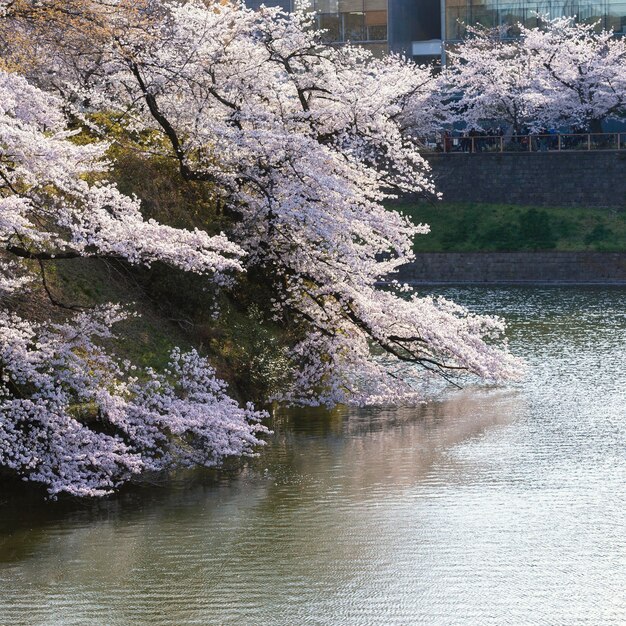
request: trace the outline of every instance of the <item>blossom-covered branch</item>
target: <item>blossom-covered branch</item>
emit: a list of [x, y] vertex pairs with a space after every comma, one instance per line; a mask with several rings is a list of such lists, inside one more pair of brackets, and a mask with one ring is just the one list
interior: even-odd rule
[[101, 340], [111, 338], [111, 326], [125, 318], [119, 307], [108, 306], [79, 314], [65, 324], [33, 324], [13, 314], [0, 311], [0, 465], [13, 471], [25, 479], [43, 484], [52, 496], [65, 493], [77, 496], [99, 496], [107, 494], [134, 476], [147, 471], [159, 471], [179, 465], [217, 466], [225, 457], [250, 455], [261, 442], [258, 436], [268, 430], [258, 422], [265, 415], [249, 406], [243, 409], [226, 394], [226, 387], [206, 361], [194, 351], [184, 354], [174, 349], [167, 369], [162, 375], [150, 370], [139, 372], [117, 362], [100, 345]]

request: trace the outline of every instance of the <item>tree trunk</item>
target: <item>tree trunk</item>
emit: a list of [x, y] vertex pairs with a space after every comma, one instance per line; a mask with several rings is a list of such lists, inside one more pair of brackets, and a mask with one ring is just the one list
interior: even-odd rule
[[591, 119], [589, 123], [589, 132], [594, 134], [601, 133], [603, 132], [602, 125], [602, 119], [594, 118], [596, 119]]

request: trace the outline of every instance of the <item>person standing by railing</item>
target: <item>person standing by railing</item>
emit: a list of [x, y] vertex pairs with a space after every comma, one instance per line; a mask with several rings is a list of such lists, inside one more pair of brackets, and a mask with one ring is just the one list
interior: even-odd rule
[[479, 135], [478, 131], [474, 128], [472, 127], [468, 133], [469, 137], [469, 152], [473, 152], [472, 153], [477, 151], [477, 138]]
[[553, 127], [547, 130], [549, 136], [548, 139], [548, 150], [558, 150], [559, 146], [559, 140], [557, 131]]
[[468, 131], [464, 130], [461, 137], [461, 148], [462, 152], [470, 152], [471, 144], [471, 140], [468, 135]]

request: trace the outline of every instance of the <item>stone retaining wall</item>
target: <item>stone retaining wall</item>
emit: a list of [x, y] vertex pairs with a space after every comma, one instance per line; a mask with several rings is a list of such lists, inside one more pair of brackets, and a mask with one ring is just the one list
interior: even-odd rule
[[518, 284], [531, 283], [574, 284], [626, 284], [626, 253], [580, 252], [480, 252], [476, 253], [420, 253], [414, 263], [403, 267], [398, 278], [402, 281], [420, 283], [499, 283]]
[[560, 152], [540, 152], [505, 154], [491, 153], [464, 154], [460, 153], [425, 155], [431, 165], [436, 185], [446, 202], [471, 202], [560, 207], [575, 206], [626, 209], [626, 150], [622, 151]]

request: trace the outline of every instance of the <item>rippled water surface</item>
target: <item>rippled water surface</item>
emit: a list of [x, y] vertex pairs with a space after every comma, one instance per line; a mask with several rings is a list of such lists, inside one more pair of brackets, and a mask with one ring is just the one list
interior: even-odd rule
[[506, 390], [475, 387], [446, 392], [433, 403], [416, 409], [309, 412], [278, 416], [274, 424], [275, 436], [260, 457], [240, 472], [183, 476], [165, 488], [140, 488], [99, 504], [43, 506], [22, 495], [0, 493], [0, 624], [58, 624], [97, 625], [148, 624], [353, 625], [626, 624], [626, 290], [593, 288], [509, 289], [465, 288], [445, 292], [476, 310], [503, 314], [509, 319], [512, 348], [529, 361], [527, 380]]

